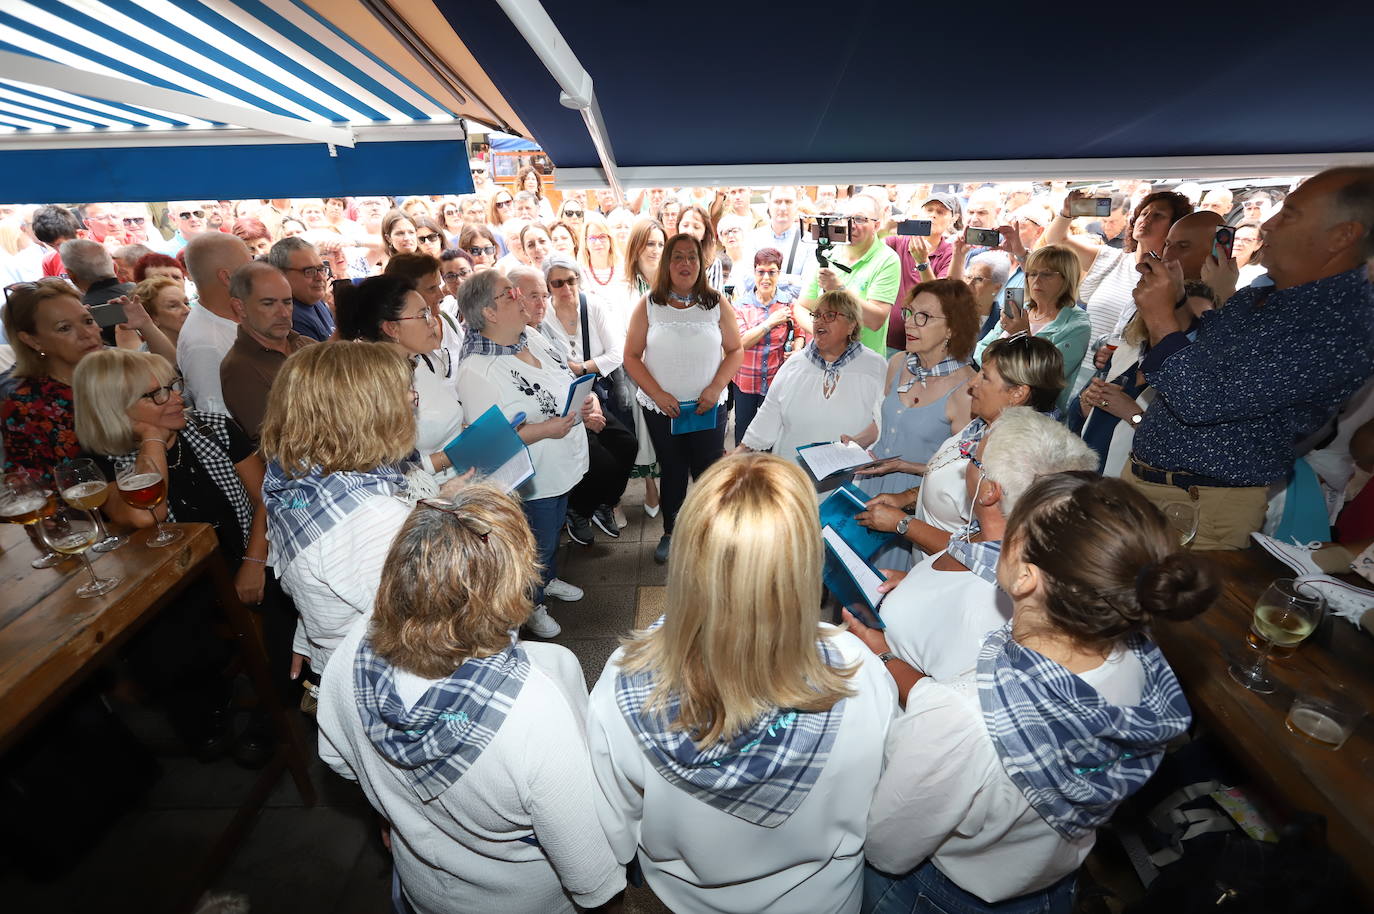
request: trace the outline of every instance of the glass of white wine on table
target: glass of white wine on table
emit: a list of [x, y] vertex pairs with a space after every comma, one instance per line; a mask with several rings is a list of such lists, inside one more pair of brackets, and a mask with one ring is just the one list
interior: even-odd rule
[[1263, 694], [1273, 693], [1275, 685], [1267, 673], [1266, 663], [1274, 647], [1294, 648], [1312, 634], [1320, 623], [1326, 608], [1325, 599], [1314, 587], [1291, 579], [1278, 579], [1273, 582], [1260, 597], [1253, 614], [1248, 639], [1260, 641], [1259, 654], [1252, 664], [1233, 663], [1228, 671], [1236, 682], [1248, 689]]
[[182, 530], [164, 528], [156, 515], [155, 508], [165, 500], [167, 487], [166, 481], [158, 471], [142, 471], [136, 466], [131, 466], [117, 476], [117, 485], [121, 497], [131, 507], [145, 509], [153, 516], [156, 533], [147, 540], [145, 545], [152, 548], [164, 547], [180, 541], [185, 535]]
[[102, 578], [97, 575], [86, 553], [99, 539], [100, 528], [91, 512], [66, 504], [55, 506], [53, 512], [37, 521], [38, 532], [45, 543], [57, 553], [80, 556], [92, 580], [76, 588], [76, 596], [82, 598], [92, 598], [109, 592], [119, 585], [121, 579], [116, 577]]
[[51, 512], [56, 504], [53, 493], [47, 490], [32, 473], [21, 470], [5, 474], [0, 485], [0, 521], [24, 525], [26, 533], [34, 544], [44, 554], [30, 562], [31, 567], [37, 569], [50, 568], [65, 561], [67, 557], [47, 548], [33, 526], [40, 517]]
[[111, 551], [125, 544], [128, 536], [111, 534], [105, 526], [99, 510], [109, 497], [109, 482], [100, 468], [91, 458], [78, 458], [64, 463], [55, 468], [54, 476], [63, 500], [74, 507], [91, 512], [97, 524], [99, 537], [90, 550], [100, 553]]

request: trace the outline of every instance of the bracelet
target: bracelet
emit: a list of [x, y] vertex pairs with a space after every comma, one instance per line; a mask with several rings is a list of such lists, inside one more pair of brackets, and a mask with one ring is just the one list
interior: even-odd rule
[[243, 557], [243, 561], [248, 562], [252, 562], [260, 564], [265, 566], [268, 562], [264, 559], [258, 558], [245, 555]]
[[1056, 215], [1060, 218], [1071, 219], [1074, 217], [1070, 214], [1066, 214], [1061, 211]]
[[167, 446], [165, 439], [157, 438], [153, 438], [144, 438], [139, 440], [139, 447], [144, 443], [151, 442], [156, 442], [162, 445], [166, 450]]

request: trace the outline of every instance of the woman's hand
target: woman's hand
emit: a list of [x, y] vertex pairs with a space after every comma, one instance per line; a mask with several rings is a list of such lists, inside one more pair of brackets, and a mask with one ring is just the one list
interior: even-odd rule
[[1072, 215], [1072, 203], [1077, 200], [1090, 198], [1090, 195], [1085, 188], [1076, 188], [1069, 191], [1065, 197], [1059, 214], [1065, 218], [1074, 218]]
[[660, 390], [657, 394], [651, 394], [653, 401], [662, 413], [670, 418], [675, 418], [679, 415], [681, 410], [679, 402], [665, 391]]
[[579, 377], [586, 373], [585, 362], [569, 359], [567, 363], [569, 369], [575, 377]]
[[898, 523], [902, 518], [907, 516], [903, 510], [886, 504], [877, 504], [876, 500], [869, 502], [867, 509], [856, 516], [856, 520], [863, 526], [882, 532], [895, 532]]
[[708, 412], [719, 403], [720, 394], [722, 389], [714, 385], [709, 385], [702, 392], [698, 398], [695, 413], [701, 415]]
[[1142, 412], [1135, 399], [1125, 392], [1120, 385], [1111, 384], [1094, 377], [1083, 395], [1092, 406], [1123, 420], [1128, 420], [1136, 414]]
[[971, 247], [967, 242], [963, 231], [955, 234], [951, 242], [952, 255], [951, 260], [951, 264], [957, 263], [961, 265], [965, 263], [966, 259]]
[[1029, 332], [1030, 326], [1029, 312], [1031, 305], [1020, 309], [1018, 316], [1009, 319], [1004, 308], [999, 322], [1000, 326], [1007, 335], [1013, 335], [1018, 333]]
[[120, 296], [110, 300], [109, 304], [122, 304], [126, 319], [124, 323], [116, 326], [140, 333], [146, 328], [153, 325], [153, 320], [139, 300], [126, 296]]
[[1019, 226], [1014, 222], [1013, 224], [1000, 226], [997, 229], [1002, 236], [1002, 241], [995, 250], [1000, 250], [1008, 253], [1023, 264], [1028, 254], [1019, 234]]
[[882, 493], [869, 500], [866, 506], [871, 507], [876, 505], [889, 506], [902, 510], [915, 503], [916, 497], [912, 492], [919, 492], [918, 488], [902, 492], [894, 493]]
[[561, 439], [567, 436], [578, 423], [578, 416], [575, 412], [565, 416], [555, 416], [541, 422], [530, 425], [531, 429], [536, 430], [540, 440], [549, 439]]
[[876, 655], [880, 655], [890, 649], [884, 634], [881, 630], [868, 627], [846, 608], [842, 610], [842, 618], [848, 624], [849, 630], [857, 637]]
[[161, 428], [146, 421], [131, 421], [131, 429], [135, 438], [136, 444], [141, 444], [144, 439], [156, 439], [165, 443], [167, 439], [167, 430]]
[[293, 651], [292, 660], [289, 672], [289, 678], [294, 681], [299, 679], [308, 660], [307, 656]]
[[235, 589], [240, 601], [247, 605], [260, 605], [264, 599], [265, 583], [265, 565], [260, 562], [252, 561], [245, 558], [241, 563], [235, 577]]
[[[913, 462], [894, 457], [885, 459], [869, 467], [858, 469], [853, 475], [863, 477], [870, 477], [887, 475], [893, 473], [905, 473], [913, 475], [924, 475], [927, 468], [926, 464]], [[884, 499], [885, 495], [881, 495], [876, 497]]]
[[892, 569], [877, 569], [885, 580], [878, 586], [878, 592], [884, 594], [891, 592], [903, 581], [909, 572]]
[[477, 472], [474, 466], [462, 474], [449, 479], [439, 486], [439, 497], [446, 499], [450, 499], [459, 491], [471, 482]]

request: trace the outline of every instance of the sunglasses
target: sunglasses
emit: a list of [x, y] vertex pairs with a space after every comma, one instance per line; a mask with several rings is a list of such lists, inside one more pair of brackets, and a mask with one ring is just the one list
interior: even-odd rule
[[121, 220], [125, 227], [134, 227], [146, 225], [146, 217], [125, 217]]
[[485, 175], [487, 172], [485, 168], [475, 168], [471, 170], [471, 174], [476, 175]]
[[474, 256], [487, 256], [494, 255], [497, 251], [497, 247], [493, 245], [485, 246], [474, 246], [467, 248], [467, 252]]
[[179, 219], [186, 220], [192, 218], [203, 219], [205, 216], [205, 211], [202, 209], [198, 209], [191, 211], [184, 211], [178, 214]]
[[443, 512], [450, 515], [470, 532], [481, 539], [485, 543], [489, 542], [488, 537], [493, 528], [488, 524], [461, 512], [458, 506], [444, 500], [426, 498], [418, 500], [417, 505]]
[[564, 279], [553, 279], [548, 281], [548, 286], [552, 289], [560, 289], [566, 286], [574, 287], [578, 285], [578, 278], [574, 276]]
[[424, 244], [440, 241], [442, 236], [436, 233], [427, 233], [429, 234], [419, 235], [417, 239], [419, 243]]
[[499, 201], [494, 204], [496, 209], [501, 209], [509, 207], [513, 204], [513, 200], [507, 200], [503, 201]]
[[565, 209], [561, 212], [564, 217], [581, 218], [584, 216], [585, 211], [582, 209]]

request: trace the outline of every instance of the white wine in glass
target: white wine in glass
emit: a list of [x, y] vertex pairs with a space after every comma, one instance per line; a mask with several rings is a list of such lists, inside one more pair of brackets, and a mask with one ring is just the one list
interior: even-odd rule
[[107, 593], [119, 585], [120, 578], [99, 578], [85, 553], [98, 539], [100, 529], [90, 512], [67, 505], [60, 505], [49, 516], [40, 518], [37, 524], [39, 533], [45, 543], [54, 550], [65, 555], [75, 555], [80, 556], [92, 580], [76, 588], [76, 596], [83, 598], [91, 598]]
[[1197, 533], [1199, 521], [1199, 512], [1197, 506], [1193, 504], [1174, 503], [1167, 506], [1164, 512], [1166, 518], [1171, 528], [1177, 535], [1180, 547], [1188, 547], [1194, 540]]
[[1273, 582], [1261, 596], [1252, 615], [1250, 640], [1259, 639], [1262, 643], [1257, 659], [1249, 666], [1234, 662], [1229, 668], [1230, 676], [1243, 687], [1266, 695], [1274, 691], [1274, 682], [1267, 674], [1266, 663], [1273, 648], [1277, 646], [1292, 648], [1310, 636], [1322, 620], [1326, 603], [1321, 594], [1313, 586], [1291, 579], [1278, 579]]
[[64, 463], [55, 468], [54, 477], [64, 500], [75, 507], [92, 512], [99, 529], [99, 536], [92, 549], [97, 552], [109, 552], [127, 543], [128, 536], [110, 534], [98, 510], [109, 498], [109, 482], [100, 468], [91, 458], [79, 458]]

